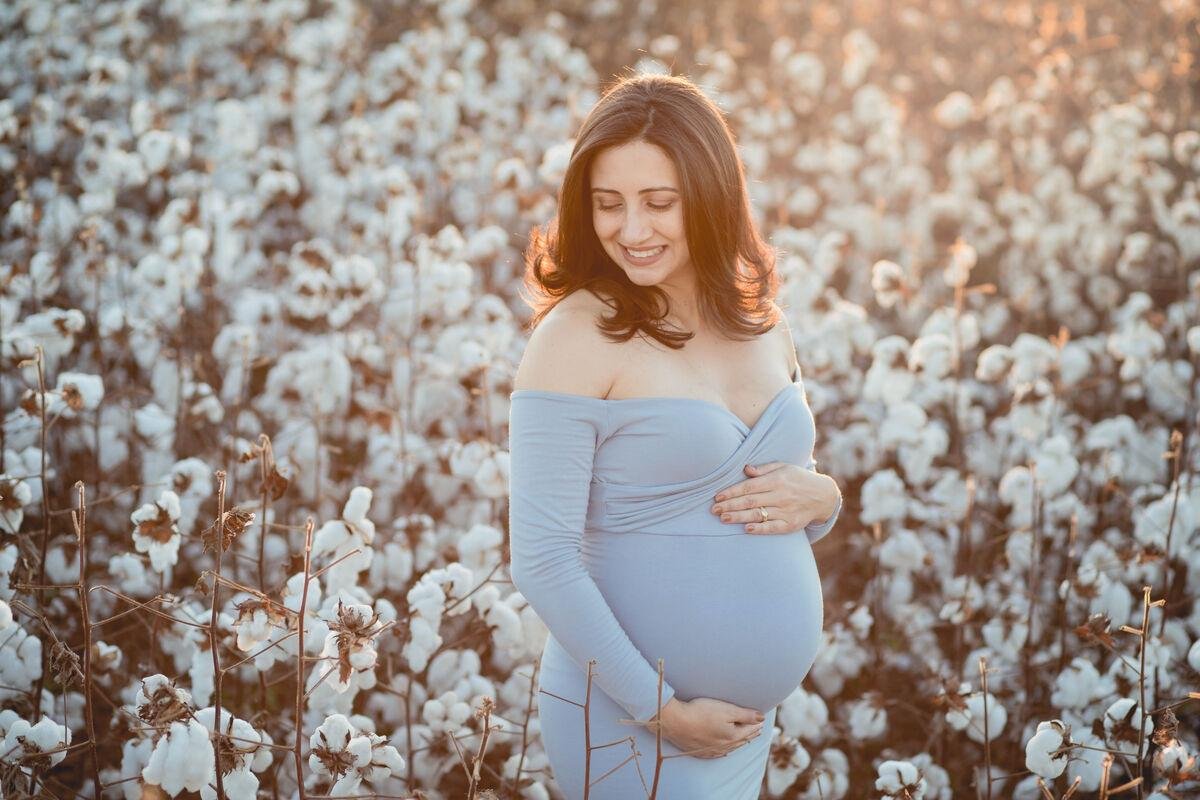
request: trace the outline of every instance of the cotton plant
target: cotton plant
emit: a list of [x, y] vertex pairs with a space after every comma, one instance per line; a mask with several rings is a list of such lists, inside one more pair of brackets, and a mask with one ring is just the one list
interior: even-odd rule
[[1120, 698], [1111, 704], [1102, 715], [1105, 740], [1110, 748], [1117, 748], [1136, 755], [1144, 755], [1150, 744], [1150, 737], [1154, 729], [1153, 719], [1149, 713], [1142, 717], [1141, 708], [1136, 701], [1128, 698]]
[[40, 638], [27, 630], [15, 620], [11, 607], [7, 601], [0, 600], [0, 700], [8, 701], [27, 694], [42, 674], [42, 661], [43, 645]]
[[[214, 690], [214, 673], [208, 635], [204, 627], [211, 621], [211, 609], [193, 600], [174, 603], [171, 609], [172, 616], [181, 621], [166, 625], [160, 632], [162, 651], [170, 654], [176, 674], [186, 674], [190, 682], [190, 693], [197, 705], [207, 705]], [[226, 610], [220, 610], [217, 619], [217, 628], [222, 636], [232, 630], [235, 620]]]
[[875, 781], [875, 790], [881, 792], [881, 800], [925, 800], [926, 782], [920, 770], [909, 761], [885, 760], [877, 766], [877, 777]]
[[494, 584], [489, 583], [481, 587], [473, 596], [473, 604], [483, 620], [491, 630], [491, 642], [511, 658], [519, 659], [527, 655], [535, 655], [530, 649], [524, 626], [520, 614], [520, 606], [524, 605], [523, 598], [516, 591], [503, 596], [501, 590]]
[[380, 617], [370, 606], [355, 603], [345, 604], [339, 599], [328, 624], [328, 631], [318, 660], [314, 662], [306, 681], [306, 693], [310, 693], [309, 703], [314, 708], [347, 707], [357, 692], [373, 688], [376, 682], [375, 664], [378, 658], [376, 638], [383, 628]]
[[456, 444], [450, 453], [449, 464], [452, 475], [470, 481], [481, 496], [493, 498], [500, 498], [506, 496], [508, 485], [508, 454], [499, 448], [479, 441], [475, 441], [462, 444]]
[[781, 731], [777, 726], [771, 730], [771, 744], [772, 758], [768, 760], [766, 775], [767, 788], [771, 796], [781, 796], [800, 779], [802, 775], [806, 775], [812, 761], [811, 755], [799, 740]]
[[945, 769], [933, 761], [932, 756], [926, 752], [922, 752], [906, 760], [918, 770], [924, 783], [924, 800], [952, 800], [953, 794], [949, 775]]
[[860, 495], [863, 503], [863, 511], [860, 517], [865, 524], [871, 524], [877, 522], [900, 522], [905, 517], [909, 500], [909, 490], [896, 472], [889, 468], [874, 473], [864, 484]]
[[36, 357], [36, 348], [40, 346], [44, 355], [43, 374], [49, 376], [57, 374], [59, 361], [74, 350], [77, 336], [87, 327], [87, 318], [83, 312], [74, 308], [50, 308], [24, 316], [5, 332], [4, 355], [18, 365], [20, 374], [27, 386], [38, 386], [37, 367], [33, 363], [19, 363]]
[[949, 707], [945, 714], [946, 721], [953, 730], [965, 732], [968, 738], [979, 744], [995, 740], [1003, 733], [1008, 717], [1006, 709], [992, 693], [972, 692], [970, 684], [964, 682], [960, 684], [957, 693], [943, 695], [949, 703]]
[[[297, 418], [330, 418], [344, 415], [348, 409], [352, 383], [352, 367], [344, 354], [335, 348], [327, 347], [314, 342], [310, 347], [285, 352], [275, 363], [267, 375], [265, 390], [254, 399], [254, 407], [265, 417], [282, 423]], [[282, 436], [276, 435], [277, 442]]]
[[1021, 595], [1006, 595], [1000, 602], [996, 613], [985, 622], [980, 631], [983, 640], [1001, 662], [1011, 664], [1019, 663], [1020, 656], [1030, 640], [1029, 615], [1029, 601]]
[[[174, 795], [185, 789], [197, 792], [201, 790], [214, 766], [214, 752], [208, 730], [194, 719], [195, 706], [188, 691], [175, 685], [163, 674], [154, 674], [141, 680], [132, 704], [139, 719], [154, 731], [145, 737], [154, 743], [140, 774], [144, 781], [161, 787], [168, 795]], [[140, 758], [127, 751], [126, 758]]]
[[877, 693], [869, 693], [868, 695], [849, 702], [845, 712], [845, 719], [851, 736], [857, 741], [867, 741], [883, 737], [888, 729], [888, 717], [886, 709], [881, 703]]
[[[273, 756], [271, 737], [264, 731], [260, 731], [246, 721], [234, 716], [222, 708], [219, 726], [214, 723], [218, 719], [215, 707], [210, 706], [195, 711], [195, 720], [211, 734], [221, 738], [222, 754], [222, 788], [229, 800], [256, 800], [260, 781], [255, 773], [261, 773], [271, 765]], [[201, 800], [213, 800], [217, 798], [214, 757], [208, 780], [200, 789]]]
[[371, 546], [375, 537], [375, 525], [367, 516], [373, 495], [371, 489], [358, 485], [351, 492], [343, 508], [341, 518], [325, 522], [313, 537], [313, 559], [332, 562], [343, 559], [327, 569], [324, 576], [326, 591], [355, 586], [360, 572], [370, 567], [375, 552]]
[[29, 484], [18, 476], [6, 473], [0, 473], [0, 531], [14, 535], [19, 532], [24, 518], [24, 509], [32, 504], [34, 499], [32, 490]]
[[[289, 654], [282, 644], [288, 635], [291, 628], [289, 617], [285, 610], [270, 600], [247, 593], [239, 593], [228, 600], [228, 605], [237, 611], [233, 624], [236, 635], [236, 647], [241, 652], [254, 655], [252, 662], [255, 669], [264, 672], [278, 661], [287, 661]], [[291, 652], [295, 655], [295, 645]]]
[[872, 361], [864, 376], [863, 389], [864, 399], [889, 404], [902, 401], [910, 397], [917, 384], [917, 376], [908, 367], [910, 343], [901, 336], [893, 335], [881, 338], [872, 345]]
[[170, 796], [183, 791], [200, 792], [206, 787], [213, 769], [215, 754], [208, 730], [194, 719], [171, 721], [166, 731], [156, 738], [153, 749], [140, 775], [145, 782], [159, 787]]
[[1200, 528], [1200, 513], [1194, 508], [1188, 494], [1183, 494], [1176, 499], [1176, 487], [1172, 486], [1159, 498], [1134, 511], [1134, 537], [1142, 546], [1151, 547], [1172, 557], [1180, 556], [1191, 550], [1192, 542]]
[[158, 591], [159, 577], [149, 566], [145, 557], [130, 553], [121, 553], [113, 556], [108, 560], [107, 569], [114, 584], [124, 593], [137, 598], [147, 598], [152, 596]]
[[857, 638], [852, 630], [841, 622], [835, 622], [822, 631], [822, 642], [813, 665], [809, 673], [816, 688], [823, 697], [833, 698], [839, 694], [846, 683], [853, 680], [869, 667], [872, 660], [870, 652]]
[[471, 602], [456, 602], [466, 598], [473, 587], [474, 575], [470, 570], [457, 563], [452, 563], [448, 567], [427, 571], [407, 594], [406, 598], [411, 612], [409, 620], [410, 637], [403, 649], [403, 654], [412, 670], [419, 672], [425, 669], [431, 656], [442, 643], [439, 631], [444, 614], [459, 615], [471, 610]]
[[1057, 708], [1080, 712], [1091, 707], [1097, 700], [1115, 692], [1115, 684], [1109, 676], [1103, 676], [1089, 659], [1077, 655], [1054, 679], [1050, 702]]
[[308, 765], [312, 775], [324, 784], [331, 784], [325, 793], [334, 797], [347, 797], [363, 794], [363, 782], [372, 785], [390, 776], [399, 776], [405, 771], [406, 762], [396, 748], [387, 742], [387, 738], [368, 731], [359, 731], [344, 714], [331, 714], [309, 737]]
[[188, 457], [175, 462], [169, 471], [168, 481], [172, 491], [176, 493], [179, 501], [180, 513], [177, 525], [184, 536], [190, 534], [193, 530], [204, 502], [214, 494], [213, 469], [201, 459], [194, 457]]
[[939, 618], [947, 620], [956, 625], [962, 624], [981, 610], [983, 606], [983, 592], [977, 581], [971, 575], [956, 575], [950, 578], [943, 578], [942, 595], [944, 602], [939, 612]]
[[179, 497], [173, 490], [162, 490], [155, 502], [145, 504], [131, 514], [131, 520], [135, 526], [132, 536], [136, 551], [148, 554], [152, 568], [157, 572], [166, 573], [177, 561], [181, 538], [178, 525], [182, 512]]
[[504, 533], [495, 526], [480, 523], [472, 526], [461, 537], [456, 547], [460, 563], [475, 574], [487, 575], [503, 561], [502, 551], [504, 540]]
[[802, 789], [797, 796], [803, 800], [842, 800], [847, 797], [850, 788], [849, 779], [850, 773], [849, 762], [844, 752], [835, 748], [826, 748], [818, 753], [812, 760], [801, 778]]
[[1200, 788], [1200, 760], [1195, 753], [1195, 745], [1191, 746], [1170, 734], [1166, 734], [1161, 741], [1161, 746], [1153, 753], [1152, 764], [1155, 780], [1154, 786], [1156, 792], [1162, 792], [1164, 797], [1170, 796], [1167, 792], [1195, 791]]
[[1025, 760], [1026, 768], [1047, 781], [1055, 779], [1065, 771], [1071, 751], [1070, 727], [1059, 720], [1051, 720], [1038, 723], [1036, 731], [1025, 745]]
[[829, 706], [819, 694], [807, 691], [798, 685], [781, 703], [775, 717], [775, 726], [779, 728], [786, 734], [816, 745], [827, 740], [832, 732], [829, 728]]
[[33, 776], [56, 766], [64, 760], [67, 754], [66, 749], [71, 743], [71, 731], [69, 727], [59, 724], [45, 714], [35, 725], [24, 719], [17, 719], [8, 726], [1, 747], [0, 761], [18, 765], [21, 772], [28, 776]]

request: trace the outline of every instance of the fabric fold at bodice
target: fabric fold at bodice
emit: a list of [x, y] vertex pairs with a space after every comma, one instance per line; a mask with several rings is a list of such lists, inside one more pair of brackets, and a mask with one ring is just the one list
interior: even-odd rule
[[[636, 484], [610, 480], [598, 472], [592, 477], [586, 529], [599, 533], [703, 536], [745, 536], [743, 523], [726, 523], [710, 511], [715, 495], [723, 489], [750, 478], [744, 471], [744, 465], [779, 461], [803, 465], [811, 461], [815, 440], [815, 424], [801, 384], [796, 382], [780, 391], [751, 428], [741, 424], [746, 433], [740, 444], [718, 465], [704, 474], [680, 481], [651, 484]], [[680, 447], [686, 447], [689, 442], [681, 440]]]

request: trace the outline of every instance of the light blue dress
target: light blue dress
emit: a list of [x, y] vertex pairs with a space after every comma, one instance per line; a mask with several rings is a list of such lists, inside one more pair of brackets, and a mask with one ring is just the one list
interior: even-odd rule
[[[754, 800], [759, 797], [777, 705], [801, 683], [815, 660], [823, 623], [822, 587], [810, 545], [831, 530], [841, 510], [800, 532], [765, 535], [747, 533], [742, 522], [726, 523], [709, 510], [717, 492], [747, 478], [742, 465], [779, 461], [814, 467], [815, 424], [801, 380], [780, 389], [751, 427], [722, 405], [694, 398], [664, 397], [609, 399], [535, 389], [514, 390], [510, 409], [510, 577], [550, 631], [540, 661], [537, 704], [543, 742], [557, 783], [569, 800], [582, 798], [586, 775], [591, 800], [632, 800], [649, 797], [655, 774], [657, 737], [644, 724], [675, 694], [682, 700], [708, 696], [766, 713], [763, 733], [722, 758], [685, 756], [664, 737], [656, 800]], [[587, 663], [595, 658], [586, 722]], [[660, 700], [657, 662], [664, 660]]]

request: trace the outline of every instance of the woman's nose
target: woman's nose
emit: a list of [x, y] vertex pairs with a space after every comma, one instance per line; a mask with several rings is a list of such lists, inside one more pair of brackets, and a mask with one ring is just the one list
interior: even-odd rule
[[650, 233], [650, 228], [643, 216], [636, 212], [630, 212], [625, 218], [622, 228], [622, 237], [627, 244], [637, 244], [646, 239]]

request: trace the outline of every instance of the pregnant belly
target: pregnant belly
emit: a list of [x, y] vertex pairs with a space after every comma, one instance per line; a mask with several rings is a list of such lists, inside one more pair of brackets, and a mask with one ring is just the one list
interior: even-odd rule
[[821, 640], [823, 607], [819, 573], [806, 534], [708, 536], [590, 533], [584, 537], [583, 562], [622, 626], [653, 667], [662, 657], [665, 678], [682, 700], [711, 697], [766, 712], [790, 695], [811, 669]]

